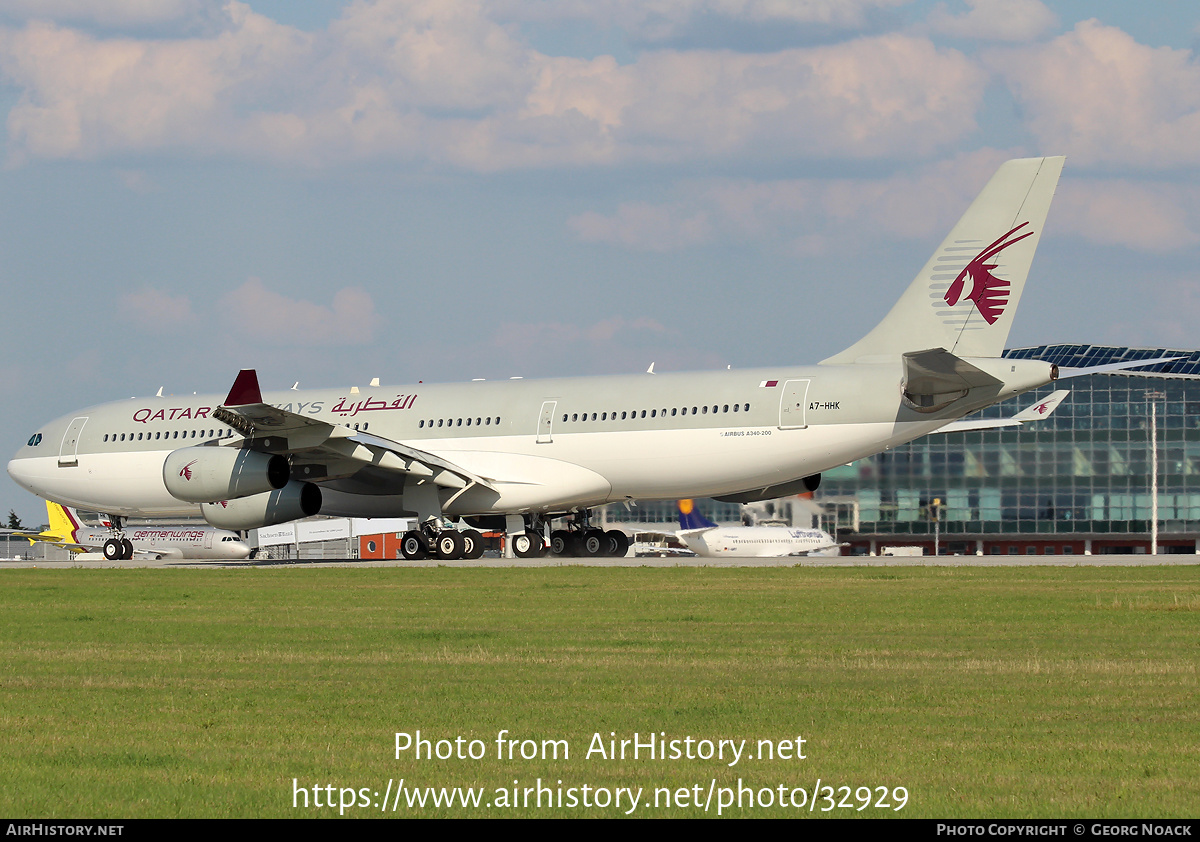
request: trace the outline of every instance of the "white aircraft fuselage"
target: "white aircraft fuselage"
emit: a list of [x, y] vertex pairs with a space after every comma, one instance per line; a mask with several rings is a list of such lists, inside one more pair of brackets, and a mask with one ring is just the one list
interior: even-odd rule
[[[618, 501], [725, 496], [744, 501], [794, 494], [823, 471], [931, 433], [976, 410], [1052, 381], [1058, 374], [1050, 363], [1000, 357], [1064, 160], [1042, 157], [1004, 163], [884, 319], [853, 346], [817, 365], [698, 372], [261, 393], [254, 371], [242, 371], [227, 397], [138, 398], [82, 409], [37, 428], [7, 466], [14, 480], [37, 495], [118, 516], [158, 517], [201, 514], [214, 526], [243, 530], [312, 514], [370, 517], [417, 516], [427, 532], [414, 554], [434, 545], [444, 517], [505, 515], [510, 537], [523, 519], [535, 531], [544, 518]], [[442, 558], [463, 551], [450, 534]]]
[[838, 545], [831, 535], [821, 530], [778, 526], [736, 526], [726, 527], [716, 526], [708, 529], [679, 531], [676, 536], [691, 550], [701, 557], [734, 557], [767, 558], [806, 555], [820, 553], [838, 554]]
[[[996, 361], [1009, 379], [1003, 388], [928, 415], [905, 406], [901, 391], [904, 372], [899, 359], [881, 364], [602, 377], [363, 388], [357, 396], [342, 390], [265, 393], [263, 403], [362, 435], [399, 442], [442, 457], [491, 482], [495, 489], [471, 488], [443, 508], [448, 516], [519, 512], [561, 512], [623, 500], [722, 496], [782, 484], [835, 467], [921, 436], [970, 411], [1051, 381], [1051, 364], [1034, 361]], [[40, 443], [23, 447], [8, 465], [12, 477], [29, 491], [69, 505], [124, 516], [158, 517], [197, 515], [199, 506], [176, 499], [164, 486], [164, 462], [170, 453], [185, 447], [238, 443], [244, 439], [212, 417], [221, 395], [121, 400], [69, 414], [39, 428]], [[321, 513], [367, 516], [411, 516], [402, 499], [406, 476], [365, 467], [350, 477], [323, 483], [326, 501]]]

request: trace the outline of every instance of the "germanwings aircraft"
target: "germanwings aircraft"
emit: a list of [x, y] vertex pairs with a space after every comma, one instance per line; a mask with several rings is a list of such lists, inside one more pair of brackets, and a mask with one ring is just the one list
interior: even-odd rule
[[839, 546], [832, 536], [821, 530], [779, 526], [740, 526], [722, 527], [705, 517], [696, 509], [691, 499], [678, 500], [680, 530], [676, 536], [691, 550], [701, 557], [753, 557], [762, 558], [807, 555], [817, 553], [837, 554]]
[[254, 370], [242, 370], [227, 396], [124, 400], [80, 410], [43, 425], [7, 465], [13, 479], [35, 494], [120, 518], [201, 515], [215, 527], [243, 530], [320, 514], [366, 517], [416, 517], [420, 525], [402, 540], [405, 557], [460, 558], [476, 538], [449, 526], [448, 519], [466, 517], [475, 527], [505, 528], [516, 556], [540, 555], [551, 518], [564, 518], [577, 546], [612, 552], [614, 543], [589, 524], [590, 508], [617, 501], [713, 497], [741, 502], [780, 497], [816, 488], [821, 472], [936, 431], [977, 410], [1057, 379], [1059, 370], [1048, 362], [1001, 358], [1064, 159], [1049, 157], [1014, 160], [1002, 165], [882, 321], [856, 343], [816, 365], [684, 373], [297, 391], [261, 392]]
[[130, 559], [136, 556], [154, 558], [221, 559], [247, 559], [251, 552], [251, 547], [233, 532], [208, 526], [190, 525], [141, 525], [128, 527], [123, 538], [115, 537], [113, 529], [86, 526], [75, 510], [48, 500], [46, 504], [49, 524], [45, 531], [38, 533], [11, 531], [13, 536], [66, 548], [77, 554], [101, 552], [107, 560]]

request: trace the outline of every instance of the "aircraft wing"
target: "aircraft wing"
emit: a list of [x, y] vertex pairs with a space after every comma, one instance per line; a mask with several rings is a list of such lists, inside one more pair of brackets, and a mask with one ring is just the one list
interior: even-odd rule
[[951, 423], [937, 430], [934, 434], [1002, 428], [1007, 427], [1018, 427], [1029, 421], [1040, 420], [1049, 417], [1068, 395], [1071, 390], [1057, 390], [1046, 398], [1007, 418], [991, 419], [962, 419]]
[[256, 373], [252, 368], [240, 372], [223, 405], [214, 411], [212, 417], [230, 426], [247, 438], [254, 438], [267, 452], [293, 454], [293, 475], [298, 479], [316, 482], [350, 476], [367, 465], [431, 480], [437, 485], [450, 488], [465, 489], [472, 486], [493, 487], [489, 481], [437, 455], [375, 435], [303, 416], [265, 404], [262, 400]]
[[56, 535], [50, 534], [22, 532], [18, 530], [0, 529], [0, 535], [4, 535], [27, 540], [32, 544], [36, 542], [42, 542], [47, 543], [76, 552], [82, 552], [91, 550], [96, 548], [90, 545], [84, 545], [64, 540]]

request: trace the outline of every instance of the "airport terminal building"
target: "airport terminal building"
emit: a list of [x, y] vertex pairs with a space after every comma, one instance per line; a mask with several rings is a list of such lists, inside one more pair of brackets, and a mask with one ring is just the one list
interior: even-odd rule
[[[1072, 392], [1050, 418], [1020, 427], [930, 436], [825, 473], [817, 498], [837, 513], [839, 536], [856, 553], [879, 551], [883, 546], [920, 545], [932, 554], [936, 538], [941, 553], [1026, 554], [1134, 553], [1151, 551], [1153, 504], [1152, 450], [1157, 449], [1157, 552], [1196, 552], [1200, 526], [1200, 351], [1053, 344], [1005, 351], [1006, 358], [1051, 360], [1063, 369], [1162, 357], [1180, 358], [1130, 373], [1096, 374], [1065, 380], [1032, 393], [1041, 397], [1060, 387]], [[979, 417], [1007, 417], [1032, 402], [1029, 394], [985, 410]], [[936, 522], [932, 501], [940, 501]], [[1157, 436], [1151, 434], [1152, 419], [1156, 420]]]
[[[827, 514], [820, 525], [850, 545], [843, 552], [858, 554], [879, 553], [892, 546], [919, 546], [932, 555], [936, 543], [941, 554], [1093, 554], [1150, 552], [1152, 537], [1152, 449], [1157, 446], [1158, 553], [1195, 552], [1200, 534], [1200, 351], [1077, 345], [1051, 345], [1005, 351], [1006, 358], [1050, 360], [1065, 369], [1164, 357], [1180, 358], [1129, 372], [1069, 378], [990, 408], [973, 417], [1008, 417], [1059, 388], [1072, 391], [1051, 417], [1019, 427], [933, 435], [824, 473], [815, 500]], [[675, 517], [673, 503], [644, 504], [634, 512], [609, 515], [615, 519], [669, 522]], [[738, 522], [742, 510], [735, 504], [698, 500], [699, 507], [709, 518], [726, 523]], [[1157, 419], [1157, 443], [1151, 440], [1151, 418]], [[803, 511], [784, 504], [775, 511]]]

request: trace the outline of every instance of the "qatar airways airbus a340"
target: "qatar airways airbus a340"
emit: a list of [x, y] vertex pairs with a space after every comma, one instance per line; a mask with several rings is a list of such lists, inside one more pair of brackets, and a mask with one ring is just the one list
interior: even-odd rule
[[551, 518], [568, 517], [567, 534], [585, 554], [624, 553], [624, 536], [590, 528], [588, 509], [616, 501], [713, 497], [744, 502], [783, 496], [814, 488], [821, 472], [933, 432], [977, 410], [1053, 381], [1059, 374], [1050, 362], [1000, 358], [1063, 165], [1063, 157], [1016, 159], [1002, 165], [883, 320], [855, 344], [816, 365], [634, 375], [261, 393], [254, 370], [242, 370], [227, 395], [121, 400], [68, 414], [37, 428], [7, 466], [12, 478], [38, 496], [119, 518], [202, 515], [213, 526], [242, 531], [317, 514], [365, 517], [417, 517], [419, 525], [402, 542], [406, 558], [475, 556], [479, 533], [450, 527], [449, 518], [504, 525], [517, 556], [540, 554]]

